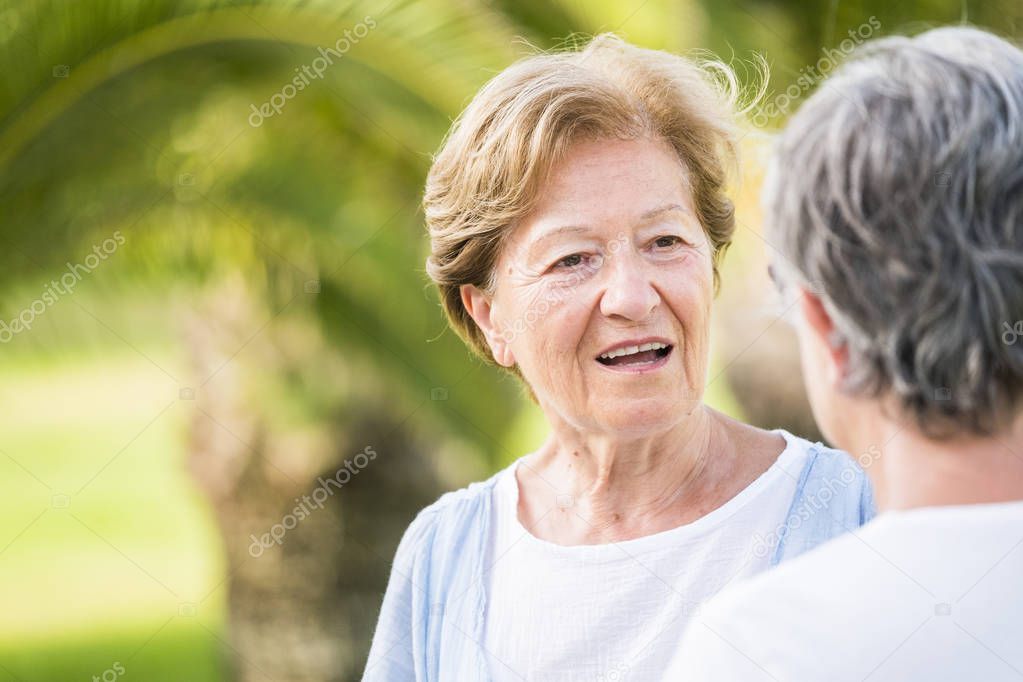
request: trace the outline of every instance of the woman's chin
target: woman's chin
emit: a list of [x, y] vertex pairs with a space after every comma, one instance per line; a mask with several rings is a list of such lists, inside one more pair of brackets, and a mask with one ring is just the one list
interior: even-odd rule
[[[599, 425], [607, 431], [623, 434], [642, 435], [665, 431], [680, 419], [680, 402], [662, 395], [645, 398], [625, 398], [611, 402], [594, 409], [591, 413]], [[685, 412], [691, 411], [686, 407]]]

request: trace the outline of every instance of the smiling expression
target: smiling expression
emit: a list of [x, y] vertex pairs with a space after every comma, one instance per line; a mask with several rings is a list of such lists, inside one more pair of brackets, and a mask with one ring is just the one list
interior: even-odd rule
[[701, 400], [705, 378], [710, 307], [713, 296], [713, 263], [710, 244], [696, 216], [683, 165], [666, 143], [643, 138], [634, 140], [596, 140], [576, 143], [553, 169], [533, 211], [517, 225], [504, 246], [496, 270], [496, 285], [484, 331], [499, 362], [516, 362], [546, 412], [554, 411], [579, 429], [648, 430], [680, 418]]

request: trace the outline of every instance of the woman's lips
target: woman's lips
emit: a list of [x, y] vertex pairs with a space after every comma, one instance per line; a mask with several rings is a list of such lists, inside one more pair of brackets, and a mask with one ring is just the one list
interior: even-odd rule
[[674, 346], [668, 346], [667, 348], [654, 351], [646, 351], [627, 356], [617, 357], [610, 361], [600, 359], [596, 360], [601, 367], [617, 373], [644, 373], [654, 371], [666, 365], [674, 350]]

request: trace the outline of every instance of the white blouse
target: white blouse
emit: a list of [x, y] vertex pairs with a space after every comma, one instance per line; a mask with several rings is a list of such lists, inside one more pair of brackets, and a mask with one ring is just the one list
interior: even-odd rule
[[774, 543], [786, 519], [812, 443], [779, 429], [788, 444], [775, 463], [752, 483], [725, 504], [696, 521], [669, 530], [626, 541], [596, 545], [562, 546], [532, 536], [518, 520], [518, 486], [514, 471], [525, 455], [503, 471], [494, 491], [493, 519], [486, 557], [487, 579], [484, 647], [493, 681], [610, 682], [660, 680], [687, 626], [701, 605], [732, 581], [767, 569]]

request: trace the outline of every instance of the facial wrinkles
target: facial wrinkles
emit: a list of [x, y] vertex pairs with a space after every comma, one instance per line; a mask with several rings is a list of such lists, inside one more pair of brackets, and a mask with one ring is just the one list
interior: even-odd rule
[[[509, 332], [514, 356], [537, 391], [551, 393], [557, 403], [574, 411], [599, 398], [596, 381], [603, 385], [602, 370], [591, 365], [604, 340], [660, 333], [676, 341], [682, 364], [680, 382], [694, 387], [704, 374], [706, 335], [701, 328], [708, 323], [711, 271], [709, 242], [690, 206], [687, 190], [666, 182], [664, 172], [653, 169], [632, 174], [636, 166], [620, 167], [589, 157], [549, 188], [549, 199], [541, 204], [525, 230], [517, 231], [508, 242], [499, 276], [501, 324]], [[602, 314], [600, 297], [608, 286], [634, 287], [639, 283], [656, 291], [657, 302], [643, 320]], [[629, 282], [609, 282], [622, 256], [631, 259]], [[573, 254], [581, 254], [583, 262], [551, 269], [557, 261]], [[686, 242], [671, 248], [656, 241], [661, 236], [677, 236]], [[664, 215], [655, 214], [669, 205], [674, 208]], [[556, 235], [537, 242], [553, 230]]]
[[692, 289], [694, 282], [689, 280], [704, 278], [698, 271], [705, 257], [705, 240], [693, 245], [677, 244], [670, 253], [646, 253], [652, 248], [648, 243], [662, 236], [680, 236], [685, 239], [693, 239], [682, 226], [670, 223], [666, 225], [642, 230], [644, 243], [635, 245], [622, 233], [598, 246], [582, 246], [574, 239], [572, 245], [555, 248], [548, 258], [562, 258], [573, 253], [582, 253], [583, 262], [572, 267], [561, 266], [561, 271], [555, 271], [542, 259], [540, 267], [533, 263], [523, 264], [515, 257], [511, 265], [505, 266], [507, 291], [520, 330], [527, 325], [532, 329], [567, 305], [587, 308], [590, 315], [599, 311], [599, 294], [603, 286], [618, 286], [604, 279], [615, 274], [613, 269], [624, 265], [615, 261], [625, 257], [633, 261], [624, 266], [639, 269], [639, 279], [656, 290], [660, 304], [668, 305], [686, 288]]

